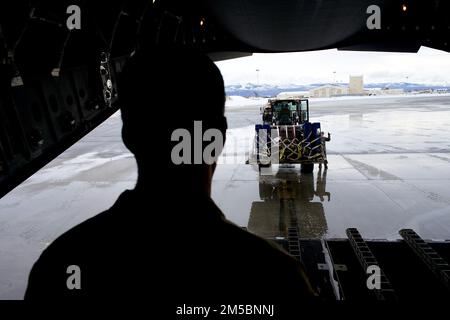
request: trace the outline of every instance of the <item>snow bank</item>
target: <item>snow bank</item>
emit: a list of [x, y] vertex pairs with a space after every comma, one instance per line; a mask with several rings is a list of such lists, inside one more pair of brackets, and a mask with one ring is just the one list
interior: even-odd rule
[[228, 96], [225, 103], [226, 107], [232, 107], [230, 108], [249, 106], [262, 106], [266, 103], [268, 99], [266, 98], [247, 98], [240, 96]]

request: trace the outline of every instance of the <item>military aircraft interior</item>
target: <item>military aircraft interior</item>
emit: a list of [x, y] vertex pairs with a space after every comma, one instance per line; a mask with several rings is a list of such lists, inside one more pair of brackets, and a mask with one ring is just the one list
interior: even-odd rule
[[[0, 300], [20, 300], [24, 297], [31, 268], [48, 245], [69, 229], [112, 205], [122, 190], [132, 188], [137, 176], [133, 157], [121, 143], [120, 92], [117, 81], [131, 57], [143, 50], [162, 48], [181, 48], [201, 53], [217, 64], [255, 55], [307, 52], [335, 49], [339, 52], [387, 52], [416, 54], [423, 46], [450, 54], [450, 2], [441, 0], [277, 0], [135, 0], [17, 0], [0, 2]], [[446, 301], [450, 298], [450, 225], [450, 192], [449, 95], [437, 97], [400, 99], [391, 105], [380, 98], [369, 106], [377, 112], [361, 111], [353, 100], [344, 100], [336, 107], [310, 97], [308, 108], [299, 100], [290, 99], [285, 111], [276, 108], [277, 100], [240, 110], [225, 107], [229, 131], [236, 136], [227, 136], [223, 157], [228, 157], [227, 145], [239, 137], [239, 128], [246, 126], [256, 130], [256, 145], [260, 131], [267, 129], [284, 141], [293, 135], [300, 146], [305, 132], [318, 137], [310, 145], [310, 158], [303, 163], [304, 153], [293, 160], [296, 154], [290, 143], [276, 158], [286, 161], [277, 165], [261, 164], [260, 146], [254, 159], [239, 158], [238, 164], [218, 164], [213, 178], [211, 196], [226, 216], [243, 230], [266, 240], [300, 262], [319, 301], [381, 302]], [[424, 137], [424, 144], [413, 144], [406, 131], [403, 141], [394, 122], [385, 122], [381, 114], [396, 114], [399, 124], [404, 111], [418, 112], [430, 122], [417, 120], [417, 137], [439, 127], [441, 134]], [[197, 96], [159, 106], [152, 121], [170, 121], [177, 116], [170, 111], [171, 103], [182, 103], [189, 109], [202, 94], [200, 87]], [[227, 307], [225, 319], [268, 311], [253, 303], [239, 307]], [[169, 315], [212, 315], [214, 310], [200, 309], [200, 305], [178, 306]], [[367, 148], [352, 130], [370, 130], [381, 137]], [[88, 163], [85, 169], [76, 166], [80, 163]], [[441, 112], [429, 119], [432, 111]], [[165, 207], [163, 201], [154, 207]]]

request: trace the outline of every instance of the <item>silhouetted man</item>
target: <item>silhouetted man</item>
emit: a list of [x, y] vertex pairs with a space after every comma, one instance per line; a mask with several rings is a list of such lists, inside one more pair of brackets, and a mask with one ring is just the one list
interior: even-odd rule
[[[283, 303], [302, 307], [313, 294], [301, 267], [293, 258], [262, 239], [247, 232], [228, 221], [210, 198], [211, 182], [216, 163], [207, 164], [204, 157], [199, 160], [196, 153], [211, 142], [203, 134], [209, 129], [216, 129], [225, 136], [227, 123], [224, 114], [225, 97], [223, 79], [217, 67], [205, 56], [181, 50], [159, 50], [140, 53], [131, 58], [120, 75], [118, 87], [123, 123], [122, 135], [125, 145], [135, 156], [138, 167], [138, 179], [135, 189], [125, 191], [110, 209], [78, 225], [61, 236], [45, 250], [31, 272], [26, 298], [42, 299], [79, 298], [120, 298], [145, 299], [150, 303], [170, 303], [176, 306], [184, 304], [231, 303], [249, 304], [254, 303]], [[180, 149], [181, 137], [174, 132], [191, 135], [191, 149]], [[216, 158], [222, 150], [218, 149], [210, 154]], [[180, 157], [187, 161], [177, 165]], [[202, 132], [197, 132], [200, 123]]]

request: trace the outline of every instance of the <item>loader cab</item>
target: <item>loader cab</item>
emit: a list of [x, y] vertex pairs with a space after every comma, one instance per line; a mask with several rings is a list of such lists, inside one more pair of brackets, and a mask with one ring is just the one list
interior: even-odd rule
[[286, 99], [284, 100], [272, 100], [269, 102], [271, 107], [271, 117], [273, 125], [296, 125], [304, 123], [309, 121], [309, 103], [307, 99]]
[[309, 122], [309, 103], [308, 99], [300, 99], [298, 103], [298, 108], [299, 112], [300, 122], [301, 123]]

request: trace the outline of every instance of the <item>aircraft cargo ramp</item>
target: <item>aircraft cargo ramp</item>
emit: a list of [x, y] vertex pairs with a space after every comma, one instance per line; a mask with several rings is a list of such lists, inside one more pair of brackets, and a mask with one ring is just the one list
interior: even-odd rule
[[[413, 230], [401, 230], [406, 240], [392, 241], [373, 241], [361, 238], [357, 229], [348, 229], [350, 239], [310, 240], [291, 237], [284, 239], [277, 239], [277, 242], [289, 251], [292, 242], [297, 242], [300, 249], [299, 257], [306, 269], [312, 285], [317, 291], [322, 299], [329, 300], [363, 301], [380, 300], [404, 302], [414, 300], [433, 302], [450, 299], [449, 281], [450, 269], [448, 262], [450, 257], [450, 243], [446, 242], [423, 241]], [[371, 265], [379, 266], [381, 273], [381, 284], [380, 289], [368, 289], [367, 282], [371, 274], [366, 273], [367, 267]]]

